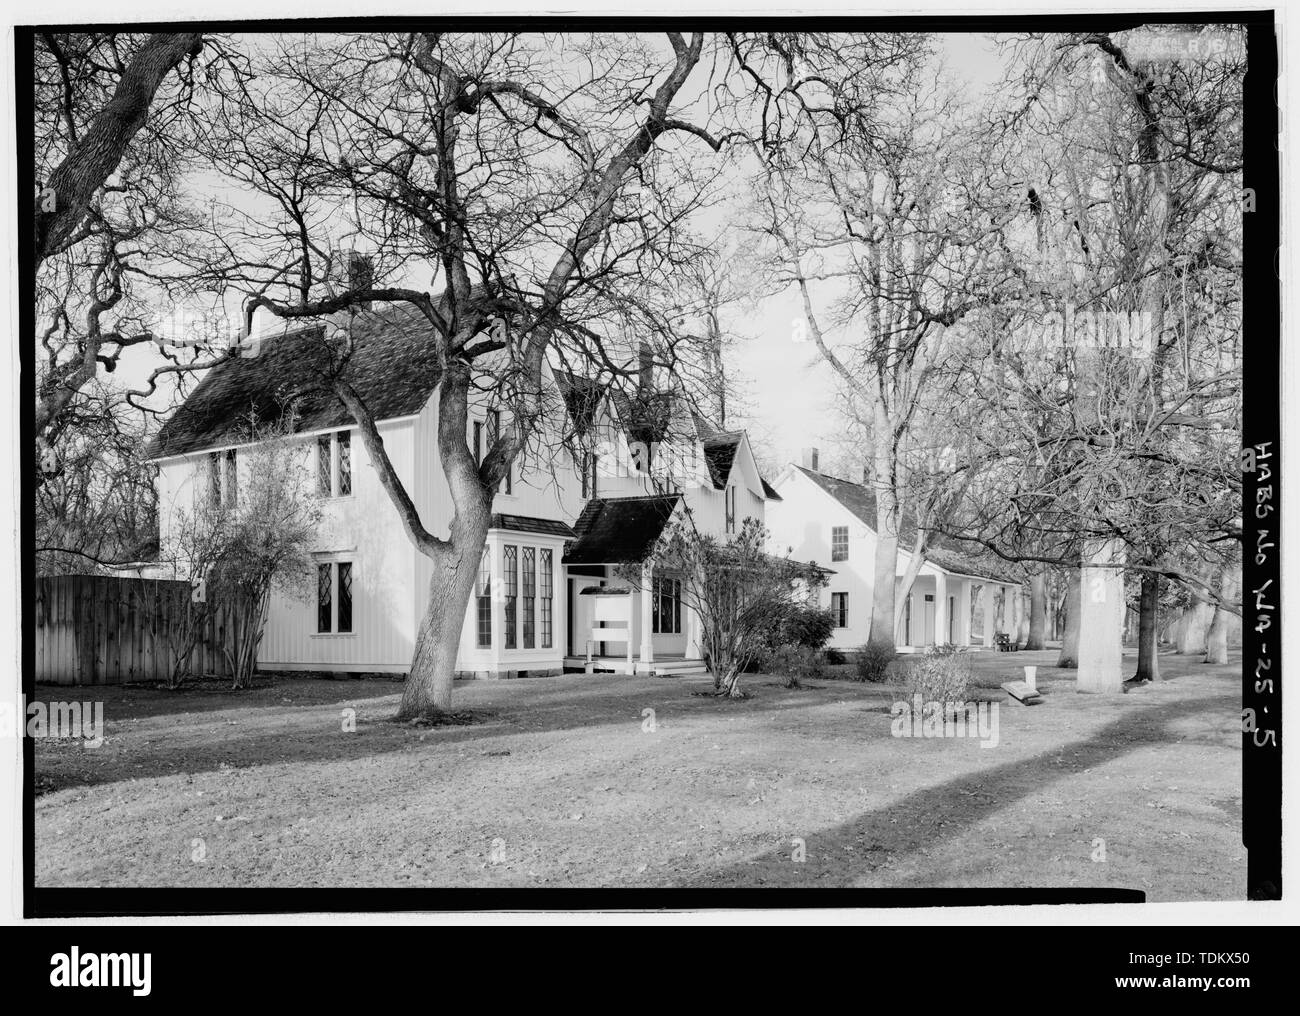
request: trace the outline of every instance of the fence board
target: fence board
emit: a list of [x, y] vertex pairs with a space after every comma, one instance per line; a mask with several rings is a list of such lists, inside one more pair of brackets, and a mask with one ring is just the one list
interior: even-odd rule
[[[112, 576], [65, 575], [38, 577], [34, 607], [36, 623], [35, 674], [36, 682], [70, 685], [87, 685], [166, 681], [171, 667], [170, 641], [185, 618], [191, 590], [187, 582]], [[231, 676], [223, 642], [228, 633], [221, 611], [213, 612], [191, 656], [191, 671], [196, 675]]]

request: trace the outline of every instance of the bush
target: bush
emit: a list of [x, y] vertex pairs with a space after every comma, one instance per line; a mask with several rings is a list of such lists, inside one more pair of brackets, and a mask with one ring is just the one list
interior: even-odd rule
[[824, 650], [824, 662], [828, 665], [833, 666], [842, 665], [847, 662], [845, 655], [842, 651], [833, 647]]
[[760, 665], [763, 671], [781, 677], [783, 686], [789, 688], [798, 688], [802, 679], [821, 677], [824, 673], [824, 663], [819, 652], [806, 646], [786, 645], [765, 653]]
[[834, 630], [836, 622], [835, 616], [828, 610], [801, 603], [791, 603], [785, 610], [779, 624], [775, 628], [772, 638], [772, 646], [800, 646], [815, 650], [821, 650], [829, 640]]
[[886, 680], [890, 666], [896, 656], [893, 646], [883, 643], [869, 643], [860, 648], [856, 661], [857, 680], [874, 683], [879, 683]]
[[972, 676], [969, 662], [964, 656], [952, 653], [927, 653], [916, 658], [909, 668], [905, 679], [909, 697], [919, 694], [923, 702], [958, 703], [967, 701], [970, 693]]

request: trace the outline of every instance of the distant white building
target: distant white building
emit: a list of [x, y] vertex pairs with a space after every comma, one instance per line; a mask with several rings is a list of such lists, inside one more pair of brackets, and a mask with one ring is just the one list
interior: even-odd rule
[[[829, 646], [841, 649], [858, 649], [869, 637], [876, 542], [874, 493], [866, 485], [826, 475], [818, 470], [818, 449], [804, 449], [801, 464], [789, 464], [774, 484], [780, 500], [769, 503], [767, 517], [773, 551], [830, 568], [829, 583], [819, 591], [820, 604], [834, 613], [838, 621]], [[936, 644], [993, 646], [997, 631], [1017, 632], [1024, 607], [1018, 583], [972, 562], [942, 544], [930, 550], [906, 600], [894, 640], [901, 651], [913, 651]], [[911, 531], [901, 532], [896, 572], [900, 586], [912, 552]]]
[[[681, 597], [680, 577], [641, 569], [642, 583], [628, 583], [620, 574], [649, 558], [666, 527], [688, 507], [699, 530], [720, 535], [736, 531], [748, 516], [764, 523], [767, 504], [777, 495], [762, 479], [745, 433], [723, 431], [688, 408], [682, 397], [654, 388], [653, 369], [642, 359], [642, 389], [635, 400], [587, 379], [548, 368], [545, 380], [557, 409], [549, 421], [548, 461], [518, 461], [496, 495], [479, 582], [466, 613], [457, 666], [460, 676], [536, 676], [584, 666], [590, 648], [597, 669], [654, 673], [700, 672], [699, 623]], [[430, 580], [432, 563], [409, 542], [348, 411], [317, 378], [332, 349], [326, 328], [317, 323], [263, 340], [253, 356], [231, 359], [210, 370], [162, 430], [151, 455], [157, 466], [161, 542], [167, 546], [176, 511], [186, 505], [234, 502], [247, 478], [247, 439], [240, 430], [251, 409], [263, 420], [275, 420], [293, 401], [303, 460], [314, 475], [325, 515], [315, 551], [317, 585], [307, 602], [275, 594], [257, 662], [262, 669], [403, 673], [408, 670]], [[447, 535], [452, 509], [436, 442], [439, 370], [428, 322], [404, 305], [363, 312], [348, 324], [356, 347], [342, 372], [373, 412], [386, 451], [430, 533]], [[467, 437], [480, 459], [504, 422], [501, 409], [472, 405]], [[595, 642], [593, 628], [614, 629], [622, 637]], [[669, 446], [680, 469], [663, 465]]]

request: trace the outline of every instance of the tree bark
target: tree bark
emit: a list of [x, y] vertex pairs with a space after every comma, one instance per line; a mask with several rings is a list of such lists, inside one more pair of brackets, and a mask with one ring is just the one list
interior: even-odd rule
[[1207, 632], [1214, 610], [1210, 604], [1193, 593], [1193, 601], [1185, 613], [1179, 630], [1178, 653], [1185, 655], [1203, 655], [1206, 651], [1206, 640]]
[[925, 554], [928, 541], [928, 533], [925, 529], [917, 532], [914, 548], [903, 576], [897, 587], [893, 623], [895, 633], [903, 619], [905, 601], [911, 592], [917, 577], [926, 560]]
[[1151, 573], [1144, 573], [1140, 584], [1137, 668], [1133, 680], [1141, 682], [1160, 680], [1158, 657], [1159, 615], [1159, 576]]
[[1062, 646], [1055, 666], [1068, 669], [1076, 669], [1078, 665], [1078, 651], [1081, 621], [1081, 608], [1082, 585], [1080, 568], [1073, 568], [1070, 572], [1063, 604], [1064, 620], [1064, 629], [1062, 635]]
[[453, 548], [438, 553], [434, 558], [434, 571], [430, 580], [428, 601], [417, 637], [410, 671], [405, 683], [397, 717], [401, 720], [432, 716], [450, 709], [456, 662], [468, 604], [478, 571], [480, 558]]
[[[1234, 615], [1220, 606], [1216, 606], [1207, 635], [1205, 664], [1220, 664], [1228, 662], [1228, 639], [1229, 629]], [[1233, 600], [1237, 594], [1237, 571], [1235, 566], [1231, 564], [1222, 569], [1220, 584], [1220, 594], [1224, 599]]]
[[111, 98], [47, 180], [39, 182], [54, 194], [54, 208], [46, 211], [42, 196], [36, 196], [35, 213], [36, 255], [40, 261], [61, 249], [71, 239], [85, 217], [91, 199], [118, 166], [130, 142], [146, 122], [150, 106], [164, 78], [188, 55], [197, 55], [202, 47], [202, 33], [156, 33], [147, 38], [126, 66]]
[[894, 475], [894, 460], [887, 436], [891, 431], [885, 406], [878, 397], [873, 403], [873, 422], [877, 438], [874, 452], [873, 491], [876, 501], [876, 543], [873, 574], [872, 607], [869, 643], [887, 645], [891, 650], [896, 648], [896, 581], [899, 525], [901, 512]]
[[1046, 575], [1040, 571], [1030, 577], [1030, 606], [1028, 624], [1028, 632], [1025, 644], [1026, 650], [1041, 650], [1045, 648], [1045, 638], [1047, 623], [1047, 600]]

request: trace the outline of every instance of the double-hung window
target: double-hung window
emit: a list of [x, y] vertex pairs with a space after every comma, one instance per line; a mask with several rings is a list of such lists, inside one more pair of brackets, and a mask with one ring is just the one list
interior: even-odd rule
[[[481, 466], [482, 456], [487, 454], [495, 444], [500, 434], [501, 428], [500, 411], [493, 409], [487, 412], [486, 425], [486, 444], [481, 453], [479, 460]], [[511, 470], [508, 465], [503, 479], [498, 489], [500, 493], [512, 494], [512, 481]], [[479, 438], [476, 431], [476, 443]]]
[[491, 596], [490, 557], [486, 548], [481, 558], [476, 593], [477, 619], [477, 644], [479, 648], [492, 648], [492, 600]]
[[317, 632], [321, 634], [334, 633], [345, 634], [353, 632], [352, 564], [348, 562], [324, 562], [317, 565]]
[[837, 592], [831, 594], [831, 612], [835, 619], [835, 627], [839, 628], [843, 628], [847, 627], [847, 592]]
[[317, 440], [317, 492], [322, 497], [339, 497], [350, 496], [352, 492], [351, 447], [350, 431], [344, 430], [319, 436]]
[[237, 505], [238, 486], [237, 453], [235, 449], [230, 449], [224, 452], [209, 453], [207, 461], [208, 489], [209, 504], [211, 508], [229, 508]]
[[595, 453], [584, 451], [576, 455], [581, 475], [581, 498], [585, 500], [596, 496], [597, 490], [596, 474], [597, 459]]
[[540, 560], [539, 594], [540, 602], [540, 647], [546, 649], [553, 647], [553, 596], [554, 590], [553, 567], [553, 550], [548, 548], [539, 550]]
[[831, 561], [844, 561], [848, 559], [848, 526], [832, 526]]
[[537, 589], [536, 562], [536, 547], [522, 547], [522, 604], [523, 608], [522, 629], [522, 649], [536, 649], [536, 593]]
[[652, 634], [681, 634], [681, 584], [680, 579], [655, 577], [652, 581]]
[[517, 610], [519, 586], [518, 579], [518, 547], [514, 545], [503, 545], [504, 648], [509, 649], [517, 648]]

